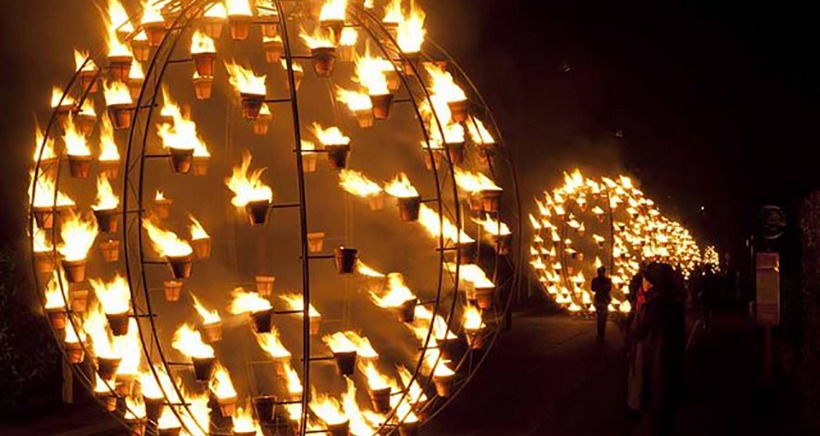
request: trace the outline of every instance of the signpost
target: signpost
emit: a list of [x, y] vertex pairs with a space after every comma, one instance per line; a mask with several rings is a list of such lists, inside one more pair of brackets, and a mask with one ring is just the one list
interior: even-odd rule
[[770, 385], [772, 378], [772, 326], [779, 325], [780, 317], [780, 288], [779, 253], [771, 252], [758, 252], [755, 257], [756, 275], [756, 319], [758, 324], [764, 326], [764, 345], [763, 380], [766, 385]]

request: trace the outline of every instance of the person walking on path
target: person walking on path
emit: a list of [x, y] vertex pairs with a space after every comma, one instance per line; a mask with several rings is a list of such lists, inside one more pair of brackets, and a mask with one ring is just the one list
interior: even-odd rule
[[608, 308], [611, 300], [612, 282], [610, 278], [606, 276], [606, 267], [599, 267], [597, 271], [597, 277], [593, 278], [591, 285], [592, 290], [594, 294], [594, 305], [596, 310], [597, 322], [597, 332], [599, 341], [603, 341], [604, 337], [608, 313]]
[[674, 420], [674, 412], [681, 395], [683, 379], [683, 366], [686, 336], [685, 331], [685, 312], [683, 303], [676, 297], [674, 288], [675, 284], [674, 271], [669, 264], [653, 263], [648, 266], [644, 276], [642, 289], [646, 298], [637, 310], [636, 317], [632, 325], [631, 336], [634, 350], [630, 364], [627, 405], [632, 409], [640, 412], [641, 420], [636, 434], [642, 436], [672, 435]]

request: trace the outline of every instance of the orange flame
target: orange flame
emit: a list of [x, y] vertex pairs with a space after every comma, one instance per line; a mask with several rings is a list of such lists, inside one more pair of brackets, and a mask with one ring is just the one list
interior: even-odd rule
[[261, 181], [261, 177], [266, 168], [257, 169], [248, 175], [252, 157], [250, 153], [246, 149], [243, 153], [243, 161], [241, 166], [233, 168], [232, 176], [226, 180], [226, 184], [235, 195], [231, 202], [237, 207], [242, 207], [250, 202], [263, 200], [272, 201], [273, 194], [271, 188]]
[[256, 76], [254, 72], [239, 65], [232, 61], [226, 61], [225, 65], [230, 75], [229, 79], [232, 86], [240, 93], [255, 95], [264, 95], [267, 93], [265, 81], [266, 75]]
[[379, 195], [383, 192], [382, 188], [359, 171], [347, 169], [342, 169], [339, 173], [339, 184], [346, 192], [359, 197], [367, 197]]
[[104, 173], [98, 174], [97, 185], [97, 192], [96, 203], [92, 207], [93, 210], [111, 210], [116, 209], [119, 205], [119, 198], [114, 194], [113, 189], [108, 179], [108, 176]]
[[389, 195], [399, 198], [419, 197], [419, 193], [409, 180], [406, 174], [402, 172], [395, 177], [385, 186], [385, 190]]
[[86, 259], [89, 251], [95, 240], [98, 233], [98, 227], [95, 219], [85, 220], [78, 214], [69, 209], [67, 217], [62, 224], [60, 233], [62, 241], [58, 244], [57, 249], [66, 261], [77, 261]]
[[255, 292], [246, 292], [243, 288], [239, 287], [234, 289], [231, 294], [232, 300], [229, 306], [228, 311], [232, 314], [236, 315], [244, 313], [248, 313], [261, 312], [272, 308], [270, 301], [261, 297]]
[[188, 324], [184, 324], [175, 331], [173, 338], [172, 347], [188, 357], [203, 358], [212, 358], [215, 356], [213, 348], [209, 345], [203, 342], [200, 332]]
[[126, 313], [130, 310], [131, 292], [128, 281], [122, 276], [117, 274], [110, 283], [95, 279], [88, 279], [91, 285], [106, 314], [121, 314]]
[[181, 239], [172, 231], [162, 229], [150, 219], [143, 220], [143, 226], [147, 232], [153, 248], [163, 257], [182, 257], [190, 255], [193, 251], [190, 245], [187, 241]]

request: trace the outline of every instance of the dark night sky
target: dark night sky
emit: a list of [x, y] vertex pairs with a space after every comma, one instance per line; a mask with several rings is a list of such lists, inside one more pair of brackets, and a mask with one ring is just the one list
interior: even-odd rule
[[[431, 35], [460, 61], [491, 105], [508, 144], [515, 149], [525, 209], [531, 209], [532, 195], [555, 182], [563, 170], [574, 167], [605, 172], [624, 169], [638, 177], [644, 189], [666, 209], [696, 229], [696, 233], [724, 246], [741, 243], [760, 203], [771, 200], [792, 207], [804, 193], [820, 184], [810, 152], [815, 142], [811, 126], [817, 113], [818, 81], [813, 59], [819, 34], [805, 3], [787, 2], [772, 4], [719, 0], [704, 2], [605, 2], [601, 1], [445, 0], [425, 2]], [[0, 113], [3, 149], [12, 151], [0, 164], [3, 176], [0, 201], [4, 208], [1, 225], [4, 239], [20, 234], [26, 180], [24, 166], [32, 147], [32, 113], [43, 115], [52, 83], [66, 78], [72, 68], [70, 50], [74, 42], [94, 47], [98, 18], [90, 1], [35, 0], [7, 5], [0, 28]], [[698, 214], [701, 204], [706, 207], [706, 220]], [[75, 30], [65, 16], [77, 17]], [[614, 137], [617, 130], [623, 131], [623, 139]]]

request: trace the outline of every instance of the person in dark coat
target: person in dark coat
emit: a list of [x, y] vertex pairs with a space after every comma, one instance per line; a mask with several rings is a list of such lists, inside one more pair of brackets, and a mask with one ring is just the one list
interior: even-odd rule
[[606, 276], [606, 268], [602, 266], [598, 268], [597, 272], [598, 276], [592, 279], [591, 286], [594, 296], [594, 305], [596, 310], [597, 322], [597, 332], [599, 341], [603, 341], [604, 337], [608, 313], [608, 308], [611, 301], [612, 282], [610, 278]]
[[671, 435], [673, 430], [674, 412], [681, 395], [683, 379], [683, 366], [686, 336], [684, 305], [675, 295], [675, 285], [674, 272], [669, 264], [653, 263], [648, 266], [644, 276], [643, 287], [645, 301], [640, 306], [632, 326], [631, 335], [635, 350], [629, 376], [628, 404], [632, 409], [640, 411], [641, 419], [637, 434], [642, 436]]

